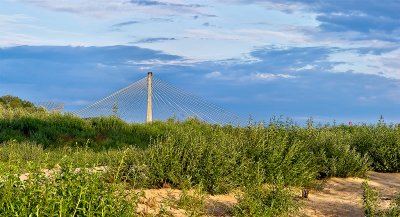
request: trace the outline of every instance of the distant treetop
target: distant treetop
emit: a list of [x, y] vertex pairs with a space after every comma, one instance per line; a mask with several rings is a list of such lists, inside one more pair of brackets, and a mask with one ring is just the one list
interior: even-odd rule
[[1, 96], [0, 99], [0, 105], [3, 105], [4, 107], [13, 108], [11, 109], [18, 108], [36, 108], [33, 103], [29, 102], [30, 101], [23, 100], [18, 97], [9, 95], [5, 95], [7, 96]]

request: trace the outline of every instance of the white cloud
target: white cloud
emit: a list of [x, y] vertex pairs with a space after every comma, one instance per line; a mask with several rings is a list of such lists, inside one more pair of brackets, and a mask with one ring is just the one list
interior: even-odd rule
[[311, 70], [317, 67], [315, 66], [317, 65], [306, 64], [308, 65], [303, 66], [305, 67], [297, 68], [290, 68], [295, 71], [296, 71]]
[[205, 78], [215, 80], [221, 80], [236, 81], [240, 82], [259, 81], [270, 81], [278, 79], [293, 79], [298, 77], [292, 75], [286, 74], [278, 74], [266, 73], [262, 73], [256, 72], [258, 73], [244, 74], [224, 74], [218, 71], [214, 71], [209, 73], [205, 75]]
[[285, 3], [281, 3], [277, 1], [265, 0], [218, 0], [218, 2], [232, 3], [247, 4], [258, 4], [268, 9], [282, 11], [290, 13], [298, 12], [298, 11], [307, 9], [308, 7], [305, 5], [297, 2], [293, 2], [290, 4]]
[[[140, 65], [159, 66], [166, 66], [171, 65], [171, 66], [175, 65], [184, 66], [192, 66], [198, 63], [201, 63], [201, 61], [188, 59], [167, 60], [153, 59], [149, 59], [147, 60], [131, 60], [127, 61], [127, 64], [134, 65]], [[144, 69], [148, 69], [149, 68], [145, 66]]]
[[247, 77], [244, 77], [244, 79], [254, 80], [258, 81], [263, 80], [267, 80], [284, 79], [292, 79], [296, 78], [296, 76], [285, 74], [280, 74], [262, 73], [256, 73], [251, 75]]
[[220, 79], [222, 77], [222, 73], [218, 71], [214, 71], [214, 72], [209, 73], [204, 76], [208, 79]]
[[26, 34], [18, 33], [9, 33], [5, 32], [1, 34], [0, 35], [0, 47], [9, 47], [25, 45], [55, 45], [59, 43], [58, 41], [49, 40], [30, 35]]
[[340, 52], [330, 55], [329, 61], [342, 62], [334, 67], [333, 71], [338, 72], [345, 72], [350, 71], [354, 73], [359, 73], [376, 75], [394, 79], [400, 79], [400, 63], [399, 59], [400, 55], [400, 48], [390, 52], [384, 53], [380, 55], [368, 54], [360, 54], [353, 51]]
[[[0, 47], [7, 47], [23, 45], [62, 45], [67, 43], [64, 40], [54, 36], [63, 36], [68, 37], [74, 39], [81, 39], [84, 34], [65, 31], [40, 25], [38, 24], [39, 20], [36, 18], [22, 14], [16, 14], [8, 15], [0, 14], [0, 27], [1, 31], [0, 38]], [[76, 41], [70, 40], [67, 45], [87, 45], [90, 44], [84, 41]]]
[[[17, 24], [19, 23], [28, 21], [33, 19], [32, 17], [22, 14], [18, 14], [8, 15], [0, 14], [0, 25], [13, 24]], [[3, 27], [2, 25], [1, 27]]]
[[187, 37], [196, 39], [217, 40], [226, 40], [239, 41], [250, 42], [261, 45], [270, 44], [290, 44], [294, 45], [296, 44], [309, 42], [308, 37], [299, 32], [291, 31], [276, 31], [270, 30], [252, 29], [247, 29], [221, 30], [196, 29], [187, 30]]
[[190, 5], [178, 0], [164, 0], [152, 1], [154, 4], [146, 4], [145, 1], [139, 1], [145, 3], [141, 4], [135, 4], [130, 1], [124, 0], [98, 0], [94, 1], [90, 0], [56, 0], [58, 1], [50, 0], [12, 0], [15, 2], [29, 3], [34, 5], [56, 11], [79, 14], [101, 18], [119, 17], [124, 14], [129, 15], [136, 13], [156, 15], [162, 15], [203, 14], [206, 12], [203, 7], [193, 7]]

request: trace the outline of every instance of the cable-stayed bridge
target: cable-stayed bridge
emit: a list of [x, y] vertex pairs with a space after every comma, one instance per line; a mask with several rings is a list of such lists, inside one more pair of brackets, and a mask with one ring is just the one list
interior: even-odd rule
[[210, 102], [173, 86], [163, 81], [155, 78], [150, 71], [147, 77], [141, 79], [126, 87], [110, 95], [79, 111], [74, 113], [75, 115], [86, 118], [112, 116], [116, 116], [127, 122], [151, 122], [154, 120], [166, 120], [170, 118], [174, 118], [178, 120], [184, 120], [190, 118], [196, 118], [209, 123], [224, 125], [230, 124], [235, 125], [243, 124], [243, 120], [238, 116]]
[[63, 103], [55, 102], [34, 102], [34, 105], [37, 107], [42, 107], [46, 109], [47, 111], [54, 112], [54, 111], [59, 112], [63, 112], [64, 110], [64, 105]]

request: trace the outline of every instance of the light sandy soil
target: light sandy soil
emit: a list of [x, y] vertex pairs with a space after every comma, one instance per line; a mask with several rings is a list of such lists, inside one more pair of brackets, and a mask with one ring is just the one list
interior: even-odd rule
[[381, 203], [383, 209], [388, 208], [390, 204], [390, 201], [393, 197], [395, 193], [400, 191], [400, 173], [394, 174], [370, 172], [367, 179], [353, 178], [333, 178], [328, 180], [323, 189], [324, 190], [318, 191], [312, 190], [309, 195], [309, 199], [305, 200], [305, 206], [301, 213], [305, 216], [348, 216], [361, 217], [365, 215], [362, 209], [362, 195], [363, 193], [361, 183], [367, 180], [370, 187], [379, 191], [380, 195]]
[[[145, 216], [149, 215], [151, 216], [156, 215], [160, 213], [161, 209], [164, 209], [171, 216], [184, 217], [189, 216], [187, 211], [180, 209], [175, 206], [176, 202], [181, 197], [182, 191], [176, 189], [166, 188], [156, 189], [143, 190], [144, 195], [140, 198], [140, 202], [137, 209], [138, 213]], [[205, 213], [206, 216], [231, 216], [229, 210], [231, 210], [237, 201], [233, 193], [228, 195], [222, 195], [206, 196]], [[194, 195], [196, 194], [193, 190], [187, 193], [190, 195]]]
[[[303, 207], [296, 216], [307, 216], [311, 217], [324, 216], [349, 216], [360, 217], [364, 216], [362, 205], [362, 190], [361, 183], [367, 180], [370, 187], [379, 191], [380, 195], [382, 208], [389, 208], [390, 201], [396, 192], [400, 192], [400, 173], [394, 174], [377, 173], [370, 172], [367, 179], [355, 178], [331, 178], [324, 184], [322, 190], [312, 190], [309, 192], [308, 199], [301, 199], [304, 203]], [[157, 215], [162, 208], [171, 216], [188, 216], [185, 210], [177, 208], [173, 205], [174, 201], [178, 200], [181, 194], [181, 191], [169, 188], [162, 189], [158, 189], [144, 190], [144, 194], [140, 200], [138, 208], [138, 212], [144, 216], [151, 215], [149, 216]], [[231, 216], [230, 210], [237, 202], [234, 194], [228, 195], [206, 196], [206, 216]], [[193, 194], [193, 191], [188, 193]], [[299, 196], [302, 194], [299, 191]]]

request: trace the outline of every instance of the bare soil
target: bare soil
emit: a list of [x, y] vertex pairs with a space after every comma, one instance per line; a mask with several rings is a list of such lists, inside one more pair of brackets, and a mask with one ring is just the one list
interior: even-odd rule
[[[382, 209], [388, 208], [395, 193], [400, 192], [400, 173], [393, 174], [387, 173], [381, 173], [371, 172], [366, 179], [358, 178], [333, 178], [326, 180], [321, 190], [310, 190], [309, 194], [307, 199], [301, 199], [304, 204], [303, 208], [299, 212], [296, 216], [306, 216], [310, 217], [329, 216], [341, 216], [361, 217], [365, 215], [362, 208], [362, 182], [367, 181], [372, 188], [378, 190], [380, 194]], [[138, 213], [144, 216], [154, 216], [163, 212], [170, 216], [188, 216], [188, 211], [180, 209], [173, 205], [174, 201], [178, 200], [182, 192], [179, 190], [167, 188], [155, 189], [145, 190], [138, 207]], [[232, 216], [230, 211], [237, 202], [234, 193], [227, 195], [206, 196], [206, 205], [205, 216]], [[299, 198], [301, 195], [301, 191], [299, 191]]]
[[309, 197], [305, 202], [305, 206], [301, 212], [303, 216], [352, 216], [356, 217], [358, 216], [362, 217], [364, 214], [362, 207], [362, 197], [363, 191], [361, 186], [362, 182], [367, 181], [370, 187], [379, 191], [380, 195], [382, 209], [388, 209], [391, 200], [395, 194], [400, 191], [400, 173], [393, 174], [387, 173], [382, 173], [370, 172], [367, 179], [355, 178], [332, 178], [327, 181], [323, 189], [319, 191], [313, 190], [310, 192]]

